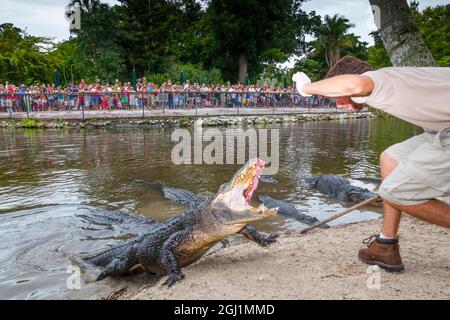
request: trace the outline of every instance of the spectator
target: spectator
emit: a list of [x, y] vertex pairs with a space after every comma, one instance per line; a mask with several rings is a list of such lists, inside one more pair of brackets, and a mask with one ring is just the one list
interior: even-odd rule
[[[78, 110], [82, 107], [88, 109], [102, 110], [121, 109], [127, 108], [132, 109], [138, 109], [151, 107], [158, 108], [162, 107], [162, 103], [166, 103], [169, 109], [177, 108], [212, 107], [216, 108], [235, 107], [255, 108], [260, 107], [315, 107], [322, 108], [334, 106], [334, 101], [323, 97], [309, 100], [294, 93], [292, 86], [285, 88], [269, 84], [265, 82], [258, 86], [254, 85], [230, 84], [215, 85], [192, 83], [189, 79], [180, 85], [167, 81], [159, 88], [144, 77], [137, 80], [136, 89], [128, 82], [121, 83], [117, 78], [112, 86], [108, 83], [102, 84], [97, 77], [93, 83], [88, 83], [83, 79], [77, 84], [71, 83], [65, 88], [57, 87], [53, 84], [39, 85], [33, 85], [28, 88], [24, 86], [16, 87], [8, 82], [0, 86], [0, 110], [4, 112], [21, 111], [25, 111], [25, 107], [29, 104], [31, 110], [37, 111], [52, 110]], [[159, 96], [160, 92], [166, 95]]]

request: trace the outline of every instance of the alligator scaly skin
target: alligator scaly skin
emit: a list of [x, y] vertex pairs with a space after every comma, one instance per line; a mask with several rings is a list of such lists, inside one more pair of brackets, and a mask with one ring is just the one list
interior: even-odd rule
[[[308, 225], [312, 225], [317, 223], [320, 221], [316, 218], [305, 214], [300, 212], [291, 204], [285, 201], [277, 200], [265, 195], [259, 195], [258, 198], [266, 207], [271, 208], [278, 208], [278, 214], [294, 219], [300, 222]], [[323, 228], [329, 228], [329, 225], [324, 225]]]
[[264, 175], [263, 174], [260, 178], [260, 182], [270, 184], [278, 184], [278, 180], [277, 180], [274, 178], [270, 176]]
[[157, 181], [152, 184], [156, 184], [163, 194], [164, 198], [175, 203], [180, 204], [189, 208], [196, 208], [204, 204], [208, 199], [202, 197], [188, 190], [179, 188], [170, 187], [163, 183], [158, 181]]
[[100, 211], [99, 211], [82, 214], [78, 214], [77, 216], [83, 218], [89, 222], [101, 225], [110, 225], [117, 224], [115, 225], [134, 224], [140, 224], [157, 225], [159, 222], [150, 218], [145, 216], [131, 215], [123, 212], [117, 211]]
[[383, 181], [379, 178], [369, 177], [355, 177], [357, 178], [352, 178], [352, 179], [363, 182], [363, 183], [374, 184], [377, 186], [379, 186], [382, 182]]
[[346, 178], [340, 176], [332, 175], [322, 175], [305, 179], [309, 183], [310, 187], [315, 189], [326, 195], [333, 197], [340, 201], [345, 202], [360, 202], [370, 198], [376, 194], [367, 189], [352, 185]]

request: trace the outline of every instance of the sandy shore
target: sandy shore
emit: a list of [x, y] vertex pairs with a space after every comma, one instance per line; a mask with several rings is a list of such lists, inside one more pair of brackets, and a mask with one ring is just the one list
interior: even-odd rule
[[[132, 280], [129, 289], [120, 299], [450, 299], [450, 230], [430, 225], [409, 217], [404, 216], [401, 228], [401, 252], [406, 271], [400, 274], [392, 274], [382, 271], [377, 274], [372, 274], [372, 287], [368, 288], [367, 283], [369, 276], [367, 266], [357, 260], [357, 251], [364, 246], [361, 241], [379, 230], [380, 220], [375, 220], [329, 229], [317, 229], [306, 235], [291, 234], [281, 236], [278, 242], [269, 248], [261, 248], [252, 242], [231, 246], [208, 256], [183, 270], [186, 276], [185, 280], [169, 289], [162, 286], [163, 279], [159, 279], [156, 283], [145, 276], [140, 276]], [[380, 289], [376, 288], [376, 280], [379, 275]]]

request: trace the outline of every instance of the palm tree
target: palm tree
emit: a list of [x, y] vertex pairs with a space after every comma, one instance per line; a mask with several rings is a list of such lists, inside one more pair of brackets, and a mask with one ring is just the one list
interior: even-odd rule
[[327, 66], [330, 67], [341, 58], [341, 48], [346, 45], [347, 40], [346, 34], [349, 29], [355, 26], [348, 19], [340, 15], [335, 15], [331, 17], [329, 15], [325, 15], [324, 20], [320, 26], [315, 29], [315, 33], [317, 37], [315, 44], [316, 49], [323, 53]]

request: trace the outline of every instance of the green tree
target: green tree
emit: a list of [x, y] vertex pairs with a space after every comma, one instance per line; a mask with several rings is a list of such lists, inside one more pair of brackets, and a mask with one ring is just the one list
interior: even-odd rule
[[315, 33], [316, 39], [308, 42], [304, 50], [307, 54], [298, 61], [288, 74], [289, 80], [295, 71], [302, 71], [308, 74], [312, 80], [319, 80], [323, 78], [329, 69], [341, 56], [350, 55], [357, 57], [363, 60], [368, 59], [368, 52], [367, 43], [360, 40], [360, 37], [352, 33], [348, 33], [348, 29], [352, 26], [348, 19], [342, 16], [336, 15], [332, 17], [326, 15], [323, 21], [320, 17], [313, 29]]
[[291, 54], [299, 52], [304, 36], [309, 30], [311, 17], [301, 10], [301, 5], [304, 0], [275, 0], [271, 1], [255, 0], [248, 1], [234, 0], [223, 1], [219, 0], [211, 0], [205, 14], [205, 18], [211, 31], [213, 42], [209, 43], [213, 55], [211, 59], [213, 65], [221, 69], [225, 79], [235, 81], [237, 77], [242, 83], [247, 73], [254, 77], [261, 72], [265, 64], [285, 61]]
[[335, 62], [339, 60], [341, 56], [342, 48], [346, 46], [348, 47], [352, 46], [351, 41], [357, 40], [356, 35], [352, 38], [347, 35], [347, 31], [354, 26], [348, 19], [340, 15], [328, 16], [330, 15], [325, 15], [323, 23], [315, 29], [316, 39], [313, 45], [317, 51], [323, 54], [327, 66], [331, 67]]
[[41, 37], [31, 36], [19, 28], [15, 27], [11, 24], [0, 24], [0, 82], [8, 81], [21, 84], [21, 83], [28, 84], [36, 82], [48, 82], [50, 65], [49, 61], [46, 55], [47, 47], [50, 43], [50, 39]]
[[374, 40], [374, 45], [368, 48], [368, 56], [367, 61], [373, 68], [377, 69], [392, 66], [388, 55], [383, 43], [382, 39], [377, 31], [374, 31], [370, 33]]
[[421, 13], [418, 9], [419, 2], [413, 1], [410, 5], [412, 12], [423, 39], [428, 48], [435, 59], [440, 66], [450, 66], [450, 4], [433, 7], [427, 7]]
[[53, 78], [53, 71], [57, 70], [61, 78], [63, 84], [74, 81], [79, 81], [82, 79], [89, 81], [93, 81], [95, 76], [91, 71], [92, 71], [94, 67], [92, 61], [81, 51], [76, 38], [74, 39], [68, 40], [54, 45], [52, 49], [48, 54], [48, 58], [52, 67], [48, 70], [51, 74], [48, 76]]
[[184, 77], [192, 82], [201, 83], [206, 83], [210, 84], [223, 83], [223, 81], [220, 70], [216, 68], [206, 69], [205, 70], [201, 64], [195, 64], [188, 63], [184, 64], [174, 64], [168, 68], [167, 73], [172, 82], [178, 82], [179, 78], [180, 72], [183, 71]]
[[180, 72], [183, 72], [185, 79], [190, 80], [191, 83], [197, 83], [218, 84], [223, 83], [223, 81], [220, 70], [216, 68], [206, 69], [203, 68], [202, 64], [181, 63], [175, 63], [170, 66], [164, 73], [152, 73], [146, 74], [146, 78], [150, 81], [159, 85], [166, 81], [170, 80], [174, 83], [178, 83], [180, 78]]
[[183, 49], [182, 45], [185, 32], [201, 18], [201, 7], [196, 1], [190, 0], [150, 0], [119, 0], [121, 4], [121, 14], [119, 27], [120, 33], [120, 45], [124, 52], [124, 59], [129, 73], [134, 68], [141, 74], [145, 72], [162, 73], [171, 65], [177, 62], [182, 54]]
[[322, 61], [304, 57], [295, 63], [294, 68], [293, 67], [287, 76], [287, 79], [292, 79], [292, 76], [295, 72], [300, 71], [304, 72], [309, 76], [312, 81], [316, 81], [320, 80], [324, 77], [327, 72], [329, 68]]
[[90, 10], [82, 12], [82, 17], [81, 30], [77, 30], [73, 33], [77, 36], [75, 40], [76, 48], [75, 53], [82, 57], [77, 61], [85, 64], [83, 78], [92, 80], [97, 77], [106, 80], [112, 80], [116, 78], [121, 78], [124, 80], [129, 80], [132, 68], [127, 68], [125, 59], [126, 53], [120, 42], [123, 31], [120, 30], [121, 7], [117, 6], [110, 7], [106, 4], [99, 4], [90, 7]]
[[180, 52], [180, 60], [185, 63], [199, 64], [206, 68], [213, 68], [213, 59], [214, 55], [217, 50], [215, 47], [215, 39], [207, 19], [201, 18], [200, 20], [196, 21], [190, 26], [186, 30], [182, 35], [182, 39], [179, 46]]
[[352, 33], [351, 33], [344, 35], [344, 40], [342, 44], [341, 52], [341, 56], [352, 55], [362, 60], [367, 60], [368, 58], [368, 43], [360, 40], [360, 36], [358, 36]]

